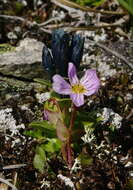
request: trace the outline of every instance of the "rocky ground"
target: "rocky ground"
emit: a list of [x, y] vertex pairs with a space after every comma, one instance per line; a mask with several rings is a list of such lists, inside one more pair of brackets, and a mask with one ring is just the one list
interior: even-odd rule
[[[37, 25], [30, 29], [27, 20], [20, 24], [10, 22], [5, 27], [5, 22], [0, 22], [0, 24], [5, 32], [4, 34], [1, 28], [0, 61], [0, 165], [0, 189], [4, 190], [8, 190], [12, 189], [17, 190], [38, 190], [42, 189], [55, 190], [65, 189], [86, 190], [123, 190], [131, 190], [133, 186], [133, 151], [132, 147], [133, 141], [133, 129], [132, 122], [133, 110], [132, 105], [133, 101], [133, 97], [132, 93], [133, 89], [132, 71], [133, 55], [133, 44], [131, 36], [126, 27], [128, 20], [117, 27], [102, 28], [87, 30], [76, 29], [76, 27], [87, 27], [91, 26], [86, 22], [86, 16], [91, 19], [91, 25], [95, 26], [98, 21], [98, 15], [91, 13], [87, 13], [82, 10], [68, 7], [63, 8], [56, 4], [47, 2], [32, 9], [32, 14], [28, 11], [28, 7], [16, 16], [24, 18], [24, 13], [29, 18], [30, 23], [39, 18], [38, 24], [45, 22], [46, 27], [42, 29]], [[74, 32], [79, 34], [85, 37], [84, 51], [80, 69], [92, 68], [96, 68], [101, 81], [101, 87], [98, 96], [93, 96], [88, 99], [86, 109], [87, 111], [96, 110], [103, 119], [96, 134], [91, 134], [86, 131], [82, 139], [83, 144], [82, 151], [85, 156], [94, 160], [90, 163], [84, 164], [78, 161], [76, 156], [75, 161], [72, 171], [69, 171], [60, 155], [53, 154], [52, 159], [48, 160], [49, 167], [47, 166], [44, 173], [39, 173], [33, 166], [33, 160], [35, 152], [35, 147], [38, 142], [35, 138], [29, 137], [23, 134], [28, 128], [30, 122], [43, 119], [43, 102], [48, 98], [49, 88], [46, 86], [37, 82], [33, 79], [48, 79], [47, 73], [42, 66], [42, 49], [44, 44], [50, 47], [51, 37], [51, 31], [56, 27], [60, 28], [60, 25], [69, 32], [71, 27], [75, 27]], [[6, 11], [13, 10], [10, 6], [10, 0], [7, 5], [3, 0], [1, 7], [1, 14], [5, 15], [4, 9], [2, 11], [2, 6], [7, 7]], [[109, 25], [123, 18], [123, 15], [116, 18], [112, 15]], [[107, 129], [107, 126], [115, 126], [116, 132], [111, 135]], [[101, 15], [101, 23], [107, 22], [109, 16]], [[110, 1], [110, 10], [114, 5], [118, 7], [114, 1]], [[16, 32], [16, 27], [21, 30]], [[49, 20], [55, 18], [54, 22]], [[100, 8], [107, 8], [104, 6]]]

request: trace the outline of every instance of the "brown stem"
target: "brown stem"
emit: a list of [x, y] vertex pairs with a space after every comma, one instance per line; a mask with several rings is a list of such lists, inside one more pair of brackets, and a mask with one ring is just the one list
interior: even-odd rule
[[67, 143], [67, 156], [68, 166], [71, 170], [73, 161], [72, 152], [71, 143], [70, 138]]
[[67, 155], [68, 165], [70, 169], [72, 167], [73, 157], [72, 153], [73, 153], [71, 146], [72, 136], [72, 130], [74, 126], [74, 123], [76, 115], [76, 107], [73, 103], [72, 106], [72, 108], [71, 117], [69, 129], [69, 138], [67, 144]]
[[71, 134], [73, 126], [74, 126], [74, 123], [76, 115], [76, 111], [77, 109], [75, 105], [73, 103], [72, 105], [72, 110], [70, 123], [69, 130], [70, 134]]

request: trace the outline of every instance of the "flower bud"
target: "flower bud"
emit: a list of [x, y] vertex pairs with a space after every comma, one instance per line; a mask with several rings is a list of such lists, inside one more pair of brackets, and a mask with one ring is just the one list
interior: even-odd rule
[[75, 63], [74, 64], [78, 70], [79, 68], [83, 53], [84, 42], [84, 38], [83, 38], [79, 35], [74, 35], [72, 38], [72, 40], [70, 50], [70, 58], [69, 62]]
[[50, 79], [55, 73], [55, 67], [53, 62], [53, 58], [50, 50], [45, 46], [43, 47], [42, 58], [42, 64], [44, 68], [48, 73], [50, 75]]
[[52, 49], [53, 59], [56, 69], [56, 73], [61, 74], [63, 76], [67, 76], [67, 72], [69, 59], [69, 49], [70, 51], [69, 43], [70, 41], [69, 34], [68, 34], [61, 29], [57, 29], [59, 30], [55, 30], [52, 34]]

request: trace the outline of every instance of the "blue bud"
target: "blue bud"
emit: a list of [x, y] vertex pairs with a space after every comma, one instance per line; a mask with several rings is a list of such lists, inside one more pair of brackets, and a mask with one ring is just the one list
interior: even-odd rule
[[62, 29], [57, 29], [52, 32], [52, 39], [51, 46], [51, 50], [49, 50], [45, 45], [43, 49], [42, 59], [42, 63], [44, 67], [45, 70], [48, 71], [51, 79], [54, 74], [59, 74], [63, 76], [63, 77], [67, 77], [68, 69], [68, 63], [71, 62], [76, 66], [77, 70], [79, 69], [79, 68], [83, 53], [84, 42], [84, 38], [83, 38], [79, 35], [73, 35], [71, 38], [71, 35], [66, 32]]
[[42, 56], [42, 64], [45, 70], [49, 73], [50, 77], [51, 78], [56, 72], [55, 71], [55, 67], [53, 62], [53, 58], [50, 50], [45, 46], [43, 47]]
[[79, 35], [74, 35], [72, 38], [72, 40], [70, 50], [71, 54], [70, 52], [70, 62], [74, 63], [74, 64], [78, 70], [80, 65], [80, 64], [83, 54], [84, 42], [84, 38], [83, 38]]
[[70, 48], [69, 43], [70, 45], [70, 39], [69, 34], [68, 34], [61, 29], [57, 29], [59, 30], [54, 30], [52, 34], [52, 51], [53, 59], [56, 69], [56, 73], [57, 73], [63, 76], [67, 76], [67, 72], [69, 59], [69, 52]]

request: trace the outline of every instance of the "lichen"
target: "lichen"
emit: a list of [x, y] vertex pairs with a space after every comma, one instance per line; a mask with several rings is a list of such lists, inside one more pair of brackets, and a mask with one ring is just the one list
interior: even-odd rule
[[5, 132], [5, 134], [8, 129], [11, 133], [11, 137], [12, 136], [19, 133], [19, 129], [24, 128], [25, 128], [24, 124], [21, 124], [17, 125], [17, 123], [12, 114], [12, 110], [13, 112], [12, 108], [8, 108], [0, 110], [0, 132]]

